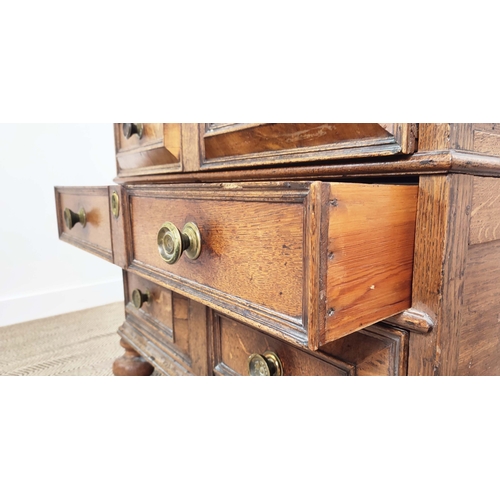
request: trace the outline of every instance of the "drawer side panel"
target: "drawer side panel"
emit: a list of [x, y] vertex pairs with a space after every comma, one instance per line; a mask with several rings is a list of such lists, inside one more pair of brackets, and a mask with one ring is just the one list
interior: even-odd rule
[[398, 313], [410, 307], [417, 198], [419, 186], [376, 185], [332, 183], [330, 190], [328, 245], [326, 331], [320, 341], [322, 345]]

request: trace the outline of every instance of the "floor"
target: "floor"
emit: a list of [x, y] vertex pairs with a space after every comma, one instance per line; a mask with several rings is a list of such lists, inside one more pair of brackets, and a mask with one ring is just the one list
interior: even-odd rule
[[0, 375], [17, 376], [112, 376], [112, 362], [124, 353], [119, 343], [118, 328], [124, 321], [124, 313], [123, 302], [103, 306], [0, 328]]

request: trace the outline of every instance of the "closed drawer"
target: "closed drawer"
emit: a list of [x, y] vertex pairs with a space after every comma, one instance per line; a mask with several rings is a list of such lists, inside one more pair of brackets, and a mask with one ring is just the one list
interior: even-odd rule
[[125, 177], [139, 175], [146, 175], [167, 172], [175, 172], [181, 170], [181, 124], [161, 123], [140, 123], [128, 124], [115, 124], [115, 139], [118, 176]]
[[[354, 374], [354, 367], [347, 363], [330, 358], [319, 353], [313, 354], [292, 346], [286, 343], [224, 316], [215, 314], [213, 320], [213, 345], [214, 357], [213, 370], [215, 375], [269, 375], [302, 376], [310, 375], [323, 376], [342, 376]], [[266, 360], [271, 354], [271, 365], [268, 367]]]
[[287, 123], [283, 124], [263, 123], [252, 124], [224, 123], [205, 124], [201, 132], [204, 154], [202, 169], [210, 169], [234, 167], [248, 167], [254, 165], [268, 165], [285, 166], [299, 162], [383, 156], [412, 153], [416, 149], [417, 124], [339, 123]]
[[[276, 362], [281, 368], [282, 375], [334, 376], [341, 375], [374, 376], [395, 376], [407, 374], [408, 345], [408, 333], [401, 329], [381, 324], [373, 325], [329, 344], [323, 351], [312, 354], [305, 350], [293, 347], [270, 336], [217, 313], [212, 313], [210, 337], [213, 355], [212, 366], [215, 375], [255, 375], [255, 368], [264, 368], [264, 375], [268, 374], [265, 365], [261, 365], [263, 356], [266, 364], [270, 360], [270, 373], [277, 375], [280, 370], [276, 370]], [[254, 363], [250, 374], [250, 357]]]
[[127, 322], [122, 328], [121, 334], [140, 350], [146, 358], [166, 373], [170, 375], [183, 375], [187, 374], [206, 375], [208, 371], [206, 313], [206, 307], [141, 277], [124, 271], [124, 278], [126, 313]]
[[56, 187], [55, 192], [58, 229], [60, 239], [85, 250], [109, 261], [113, 260], [110, 214], [110, 207], [107, 187]]
[[[321, 346], [410, 307], [417, 186], [351, 184], [347, 183], [276, 183], [262, 183], [174, 186], [162, 187], [138, 186], [127, 189], [131, 217], [132, 259], [129, 269], [248, 324], [291, 342], [316, 350]], [[159, 247], [169, 246], [175, 228], [180, 232], [189, 223], [197, 225], [200, 238], [200, 254], [195, 260], [182, 254], [177, 261], [169, 264], [160, 256]], [[174, 230], [164, 230], [167, 222]]]

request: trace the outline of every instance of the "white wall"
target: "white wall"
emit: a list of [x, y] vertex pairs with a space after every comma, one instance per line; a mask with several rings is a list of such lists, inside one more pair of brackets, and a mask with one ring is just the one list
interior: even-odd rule
[[112, 264], [59, 240], [56, 220], [54, 186], [96, 186], [112, 184], [116, 174], [112, 124], [0, 124], [0, 326], [51, 316], [123, 300], [123, 292], [120, 269]]

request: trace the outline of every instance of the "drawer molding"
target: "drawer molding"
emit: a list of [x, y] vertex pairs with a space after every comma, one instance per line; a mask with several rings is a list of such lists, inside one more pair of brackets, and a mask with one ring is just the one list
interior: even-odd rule
[[[225, 316], [211, 311], [210, 330], [212, 353], [213, 374], [226, 376], [247, 375], [247, 358], [254, 352], [261, 354], [266, 351], [275, 352], [278, 357], [283, 360], [283, 375], [311, 375], [316, 374], [325, 375], [346, 376], [355, 374], [355, 366], [345, 361], [330, 357], [320, 352], [312, 353], [303, 347], [293, 346]], [[229, 366], [233, 362], [233, 366], [240, 367], [239, 371]], [[311, 370], [312, 365], [319, 371]]]
[[173, 342], [172, 337], [170, 337], [171, 341], [168, 343], [168, 332], [164, 328], [152, 321], [145, 315], [137, 316], [130, 312], [132, 308], [129, 304], [125, 309], [127, 316], [127, 323], [141, 333], [150, 343], [154, 344], [156, 348], [169, 355], [175, 361], [186, 369], [192, 371], [192, 358], [186, 353], [177, 348]]
[[118, 334], [138, 352], [145, 359], [161, 372], [165, 375], [170, 375], [187, 376], [194, 374], [188, 370], [167, 353], [160, 349], [146, 337], [143, 335], [142, 330], [138, 329], [126, 320], [118, 329]]
[[[110, 218], [111, 210], [108, 199], [108, 187], [55, 187], [56, 210], [59, 236], [61, 240], [104, 259], [113, 263], [113, 251], [111, 237], [111, 225]], [[72, 229], [68, 229], [64, 220], [64, 211], [66, 207], [77, 213], [83, 207], [86, 212], [86, 225], [76, 224]]]

